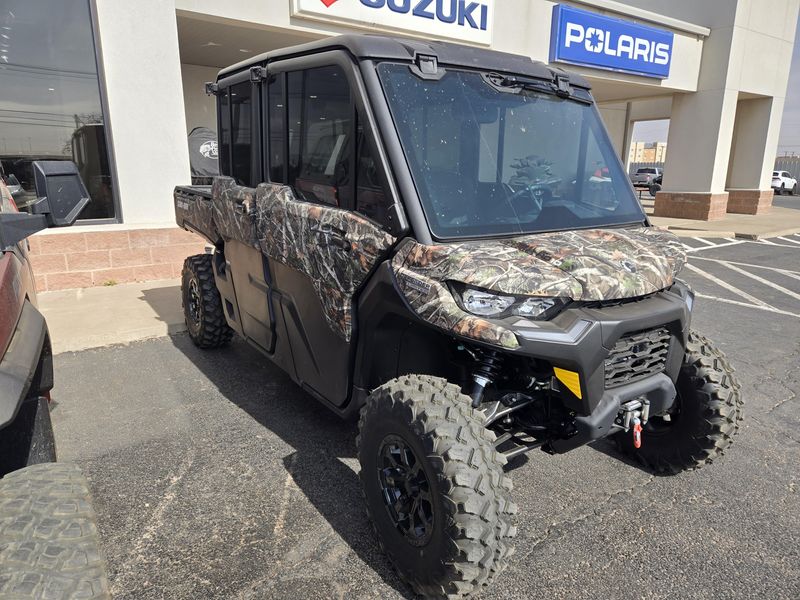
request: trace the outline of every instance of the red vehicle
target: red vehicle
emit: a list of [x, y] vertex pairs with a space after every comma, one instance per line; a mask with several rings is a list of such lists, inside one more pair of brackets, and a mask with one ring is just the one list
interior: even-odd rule
[[37, 308], [34, 278], [28, 255], [27, 236], [45, 228], [71, 225], [90, 199], [74, 163], [60, 161], [38, 161], [33, 163], [37, 198], [29, 207], [29, 213], [19, 212], [7, 187], [0, 180], [0, 516], [0, 597], [110, 598], [87, 484], [76, 465], [55, 463], [56, 451], [50, 416], [50, 391], [53, 386], [53, 360], [47, 324]]

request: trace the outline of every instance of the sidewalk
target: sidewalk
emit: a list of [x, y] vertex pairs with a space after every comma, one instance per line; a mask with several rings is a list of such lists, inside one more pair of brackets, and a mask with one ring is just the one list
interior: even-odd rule
[[186, 330], [181, 306], [180, 283], [179, 279], [171, 279], [102, 287], [46, 292], [38, 294], [38, 304], [48, 323], [54, 353], [74, 351], [172, 334]]
[[761, 215], [749, 215], [728, 213], [725, 218], [715, 221], [704, 221], [652, 216], [654, 199], [645, 197], [640, 200], [653, 225], [665, 228], [680, 236], [687, 237], [721, 238], [734, 237], [754, 240], [765, 238], [783, 236], [800, 232], [800, 210], [775, 206], [771, 208], [769, 213]]

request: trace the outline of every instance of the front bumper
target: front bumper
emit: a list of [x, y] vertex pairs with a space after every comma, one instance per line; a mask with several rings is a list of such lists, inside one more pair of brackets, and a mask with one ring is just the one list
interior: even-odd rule
[[[690, 325], [692, 294], [684, 284], [676, 282], [671, 289], [646, 298], [610, 306], [586, 305], [567, 309], [551, 321], [539, 322], [522, 319], [502, 324], [515, 333], [521, 346], [512, 353], [531, 357], [578, 374], [580, 387], [579, 395], [557, 383], [565, 406], [575, 414], [576, 434], [568, 438], [552, 441], [553, 451], [563, 452], [608, 435], [616, 430], [614, 423], [622, 403], [635, 398], [646, 397], [650, 402], [652, 415], [667, 412], [675, 398], [675, 382], [684, 356]], [[629, 334], [657, 329], [666, 330], [670, 336], [662, 369], [638, 379], [606, 382], [606, 362], [618, 341]]]
[[36, 396], [48, 392], [53, 386], [52, 354], [50, 350], [48, 331], [44, 316], [27, 300], [23, 306], [17, 325], [5, 354], [0, 361], [0, 428], [7, 426], [15, 419], [22, 403], [28, 396]]

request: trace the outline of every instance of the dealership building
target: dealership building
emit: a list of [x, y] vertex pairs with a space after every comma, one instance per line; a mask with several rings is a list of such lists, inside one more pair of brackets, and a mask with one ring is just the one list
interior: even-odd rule
[[203, 249], [200, 239], [175, 227], [172, 188], [191, 181], [188, 133], [200, 127], [217, 132], [215, 97], [206, 95], [204, 83], [214, 80], [219, 70], [267, 51], [346, 33], [375, 33], [452, 41], [521, 55], [579, 72], [589, 81], [617, 153], [625, 164], [631, 159], [631, 138], [635, 122], [670, 119], [662, 190], [655, 199], [655, 215], [709, 220], [722, 218], [728, 212], [759, 214], [771, 205], [770, 182], [786, 93], [800, 0], [575, 0], [564, 2], [537, 0], [178, 0], [7, 0], [0, 8], [0, 71], [4, 87], [0, 102], [0, 158], [4, 170], [30, 188], [30, 161], [38, 159], [68, 159], [77, 162], [93, 200], [75, 228], [39, 233], [30, 243], [40, 289], [57, 289], [176, 277], [184, 257]]

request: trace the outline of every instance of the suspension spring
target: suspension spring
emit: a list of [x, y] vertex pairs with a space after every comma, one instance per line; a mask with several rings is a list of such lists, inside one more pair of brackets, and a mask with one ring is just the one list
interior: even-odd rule
[[502, 355], [493, 350], [487, 350], [480, 353], [477, 366], [473, 374], [473, 387], [470, 395], [472, 400], [472, 407], [476, 408], [481, 404], [486, 386], [492, 383], [498, 377], [503, 360]]

